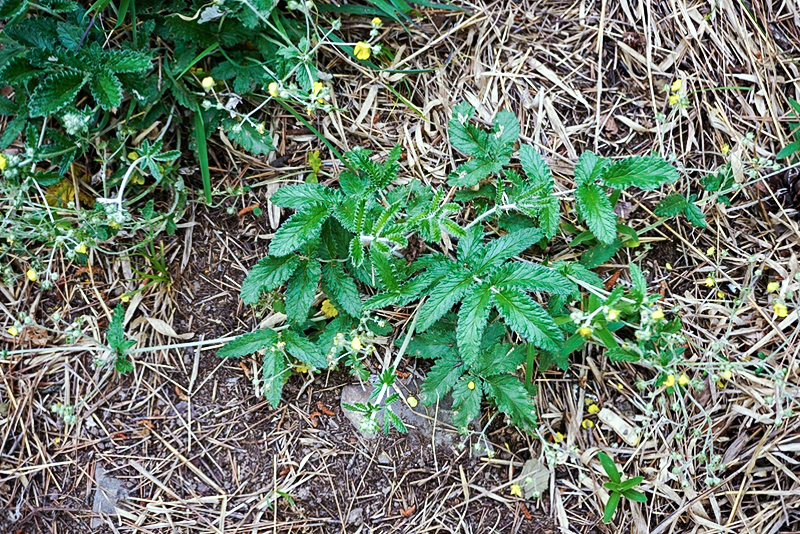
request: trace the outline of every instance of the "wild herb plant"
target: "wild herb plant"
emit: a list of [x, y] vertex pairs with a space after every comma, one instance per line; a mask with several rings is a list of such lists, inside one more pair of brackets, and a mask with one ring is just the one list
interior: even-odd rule
[[604, 470], [610, 479], [610, 482], [604, 483], [604, 487], [610, 491], [610, 495], [605, 507], [603, 521], [608, 524], [612, 519], [622, 497], [637, 502], [647, 502], [647, 497], [642, 493], [634, 489], [639, 484], [645, 479], [641, 476], [633, 477], [622, 481], [621, 475], [614, 462], [608, 455], [603, 452], [599, 452], [598, 457]]
[[[657, 156], [633, 157], [611, 161], [588, 152], [581, 156], [575, 169], [577, 216], [588, 227], [583, 231], [561, 221], [561, 207], [548, 166], [535, 148], [523, 144], [517, 151], [522, 174], [509, 167], [520, 133], [514, 114], [500, 111], [491, 130], [484, 130], [469, 122], [475, 110], [465, 103], [457, 106], [448, 127], [454, 147], [471, 157], [447, 179], [457, 189], [451, 198], [443, 189], [412, 181], [396, 183], [400, 148], [393, 149], [384, 163], [378, 163], [362, 148], [345, 154], [347, 169], [338, 178], [338, 188], [311, 182], [284, 186], [270, 198], [278, 206], [295, 210], [272, 237], [268, 255], [255, 265], [242, 284], [241, 298], [253, 306], [265, 296], [287, 315], [285, 326], [248, 333], [222, 347], [218, 355], [231, 358], [264, 351], [261, 390], [274, 407], [281, 401], [281, 389], [292, 370], [311, 371], [343, 365], [362, 380], [377, 375], [371, 401], [355, 408], [367, 415], [371, 431], [379, 428], [377, 418], [383, 411], [385, 429], [402, 427], [385, 401], [396, 401], [395, 372], [405, 355], [430, 359], [433, 364], [422, 386], [422, 403], [431, 404], [450, 392], [453, 397], [456, 424], [463, 429], [478, 415], [481, 402], [486, 397], [515, 424], [530, 431], [537, 421], [531, 394], [531, 374], [538, 359], [541, 369], [555, 363], [566, 369], [569, 354], [589, 341], [605, 347], [613, 360], [668, 359], [676, 341], [664, 342], [661, 337], [680, 328], [679, 320], [666, 321], [662, 310], [653, 308], [641, 270], [632, 265], [633, 289], [605, 291], [601, 279], [589, 269], [611, 257], [626, 242], [639, 241], [635, 229], [619, 224], [613, 210], [622, 190], [632, 187], [651, 189], [678, 179], [676, 170]], [[413, 317], [395, 341], [399, 348], [391, 362], [372, 359], [379, 330], [389, 328], [382, 319], [386, 309], [406, 308]], [[537, 262], [523, 256], [529, 249], [545, 250], [561, 231], [580, 233], [578, 244], [588, 244], [579, 261]], [[642, 328], [637, 340], [621, 341], [619, 329], [634, 322]], [[310, 315], [320, 289], [324, 294], [323, 315]], [[458, 241], [454, 253], [442, 247], [444, 234]], [[471, 222], [459, 224], [460, 216], [470, 210]], [[523, 363], [527, 367], [524, 379], [516, 372]]]

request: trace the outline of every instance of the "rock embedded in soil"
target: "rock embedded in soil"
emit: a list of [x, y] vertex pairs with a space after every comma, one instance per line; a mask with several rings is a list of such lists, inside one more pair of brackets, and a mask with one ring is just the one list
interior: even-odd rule
[[119, 503], [127, 498], [129, 493], [123, 482], [113, 477], [107, 475], [105, 470], [102, 466], [97, 465], [95, 471], [95, 480], [97, 484], [95, 491], [92, 509], [94, 516], [91, 521], [91, 526], [94, 530], [105, 523], [99, 514], [116, 515]]

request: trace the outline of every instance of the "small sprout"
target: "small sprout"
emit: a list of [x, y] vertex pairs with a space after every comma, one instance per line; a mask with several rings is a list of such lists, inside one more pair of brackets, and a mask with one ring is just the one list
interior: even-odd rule
[[205, 77], [201, 82], [201, 85], [203, 89], [207, 92], [211, 91], [215, 84], [216, 83], [213, 77], [207, 76], [209, 77]]
[[519, 484], [512, 484], [510, 487], [510, 495], [513, 496], [521, 498], [523, 497], [523, 495], [521, 487]]
[[38, 280], [38, 275], [37, 271], [31, 268], [26, 273], [26, 277], [32, 282], [34, 282]]
[[595, 404], [591, 404], [587, 409], [587, 412], [590, 414], [595, 414], [599, 412], [600, 411], [599, 407]]
[[332, 304], [330, 300], [327, 299], [322, 302], [321, 310], [323, 314], [326, 318], [332, 318], [338, 316], [339, 312], [336, 307]]
[[663, 383], [666, 387], [671, 387], [675, 385], [676, 379], [674, 375], [673, 374], [669, 374], [666, 378]]
[[780, 282], [774, 281], [767, 284], [767, 291], [770, 293], [776, 293], [780, 288]]
[[367, 42], [361, 41], [355, 44], [354, 50], [354, 54], [358, 60], [366, 60], [370, 58], [371, 52], [370, 46]]
[[773, 305], [773, 310], [777, 317], [782, 318], [786, 317], [788, 314], [788, 310], [785, 304], [781, 302], [775, 302]]

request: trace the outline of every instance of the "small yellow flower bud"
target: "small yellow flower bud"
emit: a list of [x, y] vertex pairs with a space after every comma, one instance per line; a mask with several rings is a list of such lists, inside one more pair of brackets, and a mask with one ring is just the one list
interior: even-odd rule
[[13, 326], [7, 329], [8, 333], [13, 337], [16, 337], [19, 333], [18, 329], [15, 327]]
[[309, 369], [307, 365], [303, 363], [299, 363], [295, 368], [295, 370], [299, 373], [308, 373]]
[[7, 164], [7, 158], [2, 154], [0, 154], [0, 171], [4, 170], [6, 168]]
[[715, 247], [713, 246], [712, 246], [707, 249], [706, 254], [708, 256], [712, 256], [716, 251]]
[[730, 146], [726, 143], [724, 143], [721, 148], [721, 151], [722, 155], [727, 155], [727, 154], [730, 150]]
[[354, 55], [360, 60], [366, 60], [370, 58], [371, 52], [370, 46], [367, 42], [361, 41], [355, 45], [354, 50]]
[[668, 271], [672, 271], [674, 269], [671, 263], [667, 262], [665, 265], [666, 270]]
[[588, 338], [592, 335], [593, 331], [591, 327], [585, 326], [578, 329], [578, 333], [581, 337]]
[[779, 318], [785, 318], [788, 314], [788, 310], [785, 304], [781, 302], [774, 302], [773, 309], [775, 313]]
[[655, 320], [663, 320], [665, 316], [663, 311], [660, 307], [653, 311], [652, 315], [652, 319]]
[[515, 496], [521, 498], [523, 497], [523, 495], [521, 487], [519, 484], [512, 484], [510, 487], [510, 494], [511, 496]]
[[120, 296], [120, 301], [124, 303], [128, 303], [130, 301], [130, 297], [128, 294], [124, 294]]
[[84, 243], [80, 243], [79, 245], [75, 247], [74, 251], [77, 253], [82, 254], [86, 254], [87, 252], [87, 248], [85, 244]]
[[406, 400], [409, 407], [414, 408], [418, 407], [418, 400], [413, 396], [409, 395]]
[[663, 385], [667, 387], [672, 387], [676, 383], [676, 379], [674, 375], [673, 374], [669, 374], [665, 380], [664, 379]]
[[318, 81], [314, 82], [313, 87], [312, 94], [316, 96], [317, 95], [321, 92], [324, 87], [323, 83]]
[[351, 342], [351, 346], [352, 350], [356, 351], [360, 351], [363, 347], [363, 346], [360, 339], [357, 336], [353, 338]]
[[553, 435], [554, 442], [559, 443], [563, 441], [564, 439], [564, 435], [560, 432], [556, 431]]
[[680, 96], [677, 94], [673, 94], [669, 96], [668, 101], [671, 106], [674, 106], [678, 104], [680, 100]]
[[203, 78], [201, 82], [201, 86], [206, 92], [211, 91], [215, 84], [216, 83], [213, 77], [208, 76], [208, 77]]
[[609, 309], [606, 315], [608, 321], [616, 321], [619, 317], [619, 311], [614, 309]]
[[378, 27], [382, 25], [382, 20], [378, 17], [374, 17], [371, 22], [374, 27]]
[[278, 84], [275, 82], [271, 82], [268, 86], [268, 93], [273, 97], [277, 97], [279, 93], [278, 92]]
[[133, 161], [139, 158], [140, 157], [138, 153], [135, 151], [130, 151], [127, 156], [129, 160]]
[[774, 281], [767, 284], [767, 291], [770, 293], [774, 293], [778, 291], [780, 287], [780, 282]]
[[683, 79], [679, 78], [674, 81], [670, 87], [670, 90], [674, 93], [676, 93], [680, 91], [683, 85]]
[[724, 370], [719, 373], [719, 377], [724, 380], [729, 380], [731, 379], [733, 375], [732, 371], [728, 370]]
[[684, 373], [679, 376], [678, 380], [678, 384], [683, 387], [689, 384], [690, 380], [688, 376]]
[[467, 385], [468, 389], [470, 390], [474, 390], [476, 386], [474, 382], [475, 381], [469, 381]]
[[726, 295], [723, 291], [719, 290], [716, 295], [718, 299], [724, 299]]
[[597, 404], [592, 404], [587, 408], [587, 412], [591, 415], [598, 413], [600, 410]]
[[38, 280], [38, 276], [37, 271], [31, 268], [26, 272], [26, 276], [30, 281], [34, 282]]
[[594, 422], [588, 419], [584, 419], [581, 424], [581, 426], [585, 429], [589, 429], [594, 427]]
[[716, 282], [714, 278], [710, 276], [708, 276], [705, 280], [705, 286], [710, 288], [715, 286]]
[[328, 318], [332, 318], [338, 316], [339, 312], [331, 302], [332, 301], [325, 299], [322, 304], [321, 309], [324, 316]]

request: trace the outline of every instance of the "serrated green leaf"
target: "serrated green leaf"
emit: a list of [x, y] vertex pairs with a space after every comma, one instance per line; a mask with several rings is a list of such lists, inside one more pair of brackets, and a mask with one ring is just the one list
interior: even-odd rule
[[679, 175], [675, 167], [661, 157], [655, 156], [634, 156], [615, 161], [603, 172], [603, 179], [605, 184], [616, 189], [623, 189], [629, 187], [637, 187], [644, 190], [654, 190], [666, 183], [672, 183], [678, 180]]
[[296, 325], [302, 325], [306, 320], [308, 316], [308, 311], [316, 295], [321, 273], [321, 267], [320, 262], [315, 259], [308, 259], [300, 262], [294, 273], [287, 283], [286, 296], [286, 315], [290, 322]]
[[474, 114], [475, 109], [466, 102], [462, 102], [454, 107], [452, 119], [448, 123], [448, 133], [450, 142], [452, 146], [461, 152], [470, 156], [483, 156], [487, 155], [487, 133], [470, 124], [470, 120]]
[[454, 329], [439, 330], [438, 327], [420, 334], [416, 334], [409, 343], [407, 350], [409, 356], [426, 359], [444, 359], [460, 361], [458, 354], [456, 337]]
[[304, 183], [305, 184], [290, 185], [282, 187], [275, 192], [269, 199], [272, 203], [278, 206], [300, 210], [306, 208], [311, 204], [317, 203], [324, 204], [333, 204], [341, 200], [341, 194], [336, 190], [326, 186], [318, 184]]
[[574, 173], [576, 186], [588, 186], [592, 185], [603, 176], [603, 173], [607, 166], [607, 160], [599, 157], [589, 150], [581, 154], [575, 166]]
[[362, 244], [359, 236], [354, 236], [350, 242], [349, 246], [349, 250], [350, 258], [353, 264], [357, 267], [362, 267], [364, 260], [364, 252]]
[[397, 276], [388, 256], [376, 251], [372, 251], [370, 257], [374, 269], [386, 289], [393, 292], [399, 290], [400, 285], [397, 279]]
[[243, 282], [241, 287], [240, 296], [246, 304], [253, 305], [257, 303], [262, 293], [271, 291], [284, 284], [290, 277], [300, 262], [295, 254], [278, 258], [268, 256], [263, 258], [252, 268]]
[[474, 263], [474, 273], [479, 276], [484, 273], [502, 265], [505, 261], [521, 253], [542, 239], [543, 235], [542, 231], [536, 228], [529, 228], [515, 231], [493, 240], [483, 246]]
[[604, 243], [599, 243], [586, 250], [581, 256], [580, 262], [588, 269], [598, 267], [613, 257], [623, 245], [621, 239], [615, 239], [612, 243], [608, 244]]
[[131, 50], [119, 49], [114, 50], [109, 50], [104, 53], [104, 57], [107, 67], [111, 72], [118, 73], [131, 73], [142, 72], [150, 69], [152, 59], [148, 54]]
[[115, 359], [114, 364], [115, 370], [121, 374], [125, 374], [134, 370], [134, 366], [130, 360], [127, 356], [120, 356]]
[[706, 228], [707, 226], [704, 215], [700, 208], [693, 203], [689, 202], [685, 205], [684, 213], [687, 218], [693, 226], [700, 228]]
[[616, 237], [616, 218], [611, 205], [607, 197], [604, 193], [601, 187], [592, 183], [580, 185], [574, 193], [578, 210], [581, 216], [587, 223], [590, 229], [600, 242], [607, 243], [613, 242]]
[[508, 162], [509, 158], [504, 158], [500, 161], [495, 160], [482, 157], [476, 157], [458, 166], [456, 170], [448, 176], [448, 185], [456, 187], [471, 187], [490, 175], [501, 171]]
[[524, 430], [532, 430], [537, 425], [535, 406], [527, 391], [519, 379], [509, 374], [503, 374], [485, 378], [485, 389], [487, 396], [493, 400], [498, 409], [506, 414], [512, 423]]
[[226, 135], [245, 151], [254, 155], [267, 155], [275, 150], [271, 137], [266, 133], [259, 132], [257, 128], [248, 122], [236, 123], [231, 120], [227, 120], [223, 122]]
[[283, 386], [287, 378], [290, 371], [287, 367], [283, 352], [279, 350], [273, 351], [267, 350], [264, 355], [262, 363], [261, 376], [262, 380], [261, 389], [270, 405], [274, 410], [280, 404]]
[[43, 80], [39, 84], [31, 95], [29, 103], [30, 116], [35, 117], [50, 115], [70, 104], [86, 82], [87, 76], [83, 73], [69, 70], [50, 74]]
[[[466, 374], [462, 379], [457, 381], [453, 387], [453, 423], [459, 429], [465, 428], [480, 414], [480, 405], [482, 398], [482, 381], [477, 377], [472, 377]], [[471, 382], [473, 385], [473, 389], [468, 388]]]
[[528, 341], [541, 348], [553, 351], [559, 351], [563, 342], [562, 334], [550, 315], [537, 303], [521, 290], [514, 288], [506, 288], [494, 294], [493, 299], [498, 310], [508, 326]]
[[482, 249], [483, 230], [482, 226], [478, 224], [468, 229], [465, 236], [459, 240], [457, 248], [457, 259], [460, 264], [471, 264]]
[[489, 133], [487, 146], [489, 153], [496, 157], [502, 154], [510, 154], [513, 149], [513, 144], [519, 139], [520, 129], [519, 123], [517, 118], [511, 111], [499, 111], [494, 119], [492, 131]]
[[319, 368], [327, 368], [327, 360], [325, 356], [316, 345], [303, 336], [291, 330], [285, 330], [280, 333], [280, 340], [286, 343], [285, 350], [290, 354], [302, 362], [309, 365]]
[[486, 282], [478, 286], [471, 288], [463, 300], [458, 316], [458, 321], [456, 329], [456, 334], [459, 350], [465, 365], [470, 366], [476, 362], [480, 353], [481, 341], [492, 306], [492, 285]]
[[277, 343], [278, 339], [277, 333], [271, 329], [261, 329], [242, 335], [227, 343], [217, 351], [217, 355], [223, 358], [240, 357], [249, 355]]
[[298, 211], [282, 224], [270, 242], [269, 251], [270, 255], [280, 257], [291, 253], [307, 242], [318, 237], [323, 224], [330, 214], [332, 210], [331, 206], [320, 204], [315, 204], [302, 211]]
[[500, 288], [515, 287], [531, 291], [536, 291], [564, 295], [573, 294], [577, 289], [576, 285], [554, 270], [535, 263], [526, 263], [514, 262], [502, 266], [491, 275], [490, 282]]
[[656, 207], [655, 206], [654, 213], [660, 217], [673, 217], [684, 211], [687, 201], [683, 195], [679, 194], [672, 194], [662, 199]]
[[384, 431], [388, 434], [390, 430], [389, 425], [393, 427], [399, 432], [403, 433], [407, 433], [407, 429], [402, 421], [399, 416], [394, 413], [391, 408], [387, 408], [384, 413]]
[[640, 303], [646, 295], [647, 283], [642, 271], [638, 265], [632, 262], [629, 266], [631, 280], [633, 287], [632, 293]]
[[331, 296], [335, 299], [345, 312], [354, 317], [360, 317], [362, 308], [362, 303], [354, 280], [345, 271], [343, 267], [340, 263], [326, 263], [322, 269], [322, 289], [326, 294]]
[[107, 341], [109, 346], [118, 358], [125, 355], [132, 346], [136, 344], [136, 340], [130, 340], [125, 337], [123, 321], [124, 321], [125, 312], [121, 304], [118, 303], [113, 312], [112, 317], [107, 332]]
[[464, 297], [470, 287], [474, 282], [472, 274], [459, 266], [453, 264], [448, 275], [432, 287], [428, 298], [418, 312], [419, 316], [417, 330], [422, 333], [446, 313], [451, 310], [454, 305]]
[[616, 347], [610, 349], [606, 351], [606, 355], [611, 361], [618, 362], [636, 362], [640, 360], [641, 356], [637, 353], [631, 350], [626, 350], [620, 347]]
[[458, 356], [451, 352], [436, 361], [427, 374], [422, 384], [422, 389], [421, 402], [426, 405], [431, 405], [444, 398], [452, 389], [464, 371], [464, 367]]
[[109, 71], [104, 70], [94, 73], [89, 84], [90, 91], [93, 97], [103, 110], [108, 110], [118, 107], [122, 100], [122, 84], [118, 77]]

